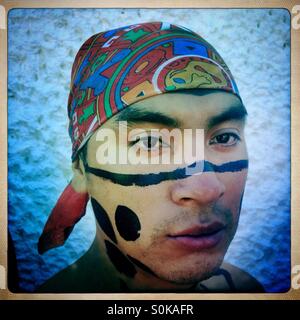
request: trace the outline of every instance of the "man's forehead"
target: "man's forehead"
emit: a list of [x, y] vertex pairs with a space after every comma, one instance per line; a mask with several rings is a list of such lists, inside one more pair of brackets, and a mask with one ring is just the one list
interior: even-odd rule
[[152, 97], [138, 102], [128, 107], [107, 121], [105, 127], [117, 128], [120, 121], [126, 121], [128, 125], [133, 127], [138, 126], [142, 126], [146, 124], [151, 124], [155, 127], [190, 128], [195, 127], [202, 128], [211, 127], [220, 122], [231, 120], [244, 120], [247, 114], [246, 110], [239, 98], [233, 94], [223, 91], [215, 91], [211, 90], [202, 93], [201, 90], [187, 90], [184, 92], [177, 92], [164, 94]]

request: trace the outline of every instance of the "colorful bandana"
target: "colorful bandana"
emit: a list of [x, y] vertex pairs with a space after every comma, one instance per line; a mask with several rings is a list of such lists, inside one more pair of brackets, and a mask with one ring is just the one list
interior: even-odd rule
[[216, 50], [201, 37], [188, 29], [171, 24], [158, 22], [133, 25], [97, 34], [88, 39], [80, 49], [76, 56], [72, 71], [71, 90], [68, 103], [68, 112], [70, 121], [69, 132], [73, 144], [72, 159], [74, 160], [78, 151], [87, 141], [94, 132], [107, 120], [126, 107], [142, 99], [163, 93], [183, 89], [199, 88], [212, 89], [222, 89], [238, 95], [238, 90], [234, 80], [227, 66]]
[[[83, 147], [94, 132], [107, 120], [128, 106], [143, 99], [163, 93], [179, 90], [200, 88], [207, 89], [221, 89], [232, 93], [240, 97], [234, 80], [226, 64], [214, 48], [201, 37], [188, 29], [171, 24], [159, 22], [152, 22], [133, 25], [97, 34], [88, 39], [82, 46], [77, 54], [72, 68], [71, 87], [68, 103], [69, 131], [73, 146], [72, 151], [72, 160], [75, 160], [79, 150]], [[42, 253], [64, 243], [75, 225], [85, 213], [88, 195], [76, 192], [71, 183], [65, 189], [51, 213], [39, 241], [38, 250]]]

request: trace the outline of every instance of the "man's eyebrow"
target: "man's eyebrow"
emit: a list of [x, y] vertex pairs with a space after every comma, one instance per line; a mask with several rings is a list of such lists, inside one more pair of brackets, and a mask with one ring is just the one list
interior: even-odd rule
[[209, 130], [213, 127], [226, 121], [235, 120], [239, 120], [244, 121], [247, 115], [247, 112], [244, 106], [245, 105], [233, 105], [219, 114], [208, 119], [206, 126]]
[[145, 123], [145, 122], [163, 125], [166, 126], [175, 128], [180, 127], [180, 121], [177, 119], [169, 116], [165, 114], [158, 111], [152, 111], [143, 109], [139, 107], [130, 106], [122, 111], [118, 114], [116, 116], [115, 123], [119, 122], [120, 121], [127, 121], [127, 122], [129, 126], [141, 123]]

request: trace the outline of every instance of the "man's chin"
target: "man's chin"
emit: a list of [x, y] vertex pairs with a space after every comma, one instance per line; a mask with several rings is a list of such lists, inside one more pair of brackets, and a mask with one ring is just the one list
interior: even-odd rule
[[161, 279], [177, 284], [191, 284], [191, 285], [209, 278], [218, 270], [221, 265], [223, 261], [223, 257], [209, 261], [202, 261], [193, 265], [188, 262], [185, 269], [183, 265], [177, 269], [174, 267], [167, 272], [157, 272], [157, 274]]

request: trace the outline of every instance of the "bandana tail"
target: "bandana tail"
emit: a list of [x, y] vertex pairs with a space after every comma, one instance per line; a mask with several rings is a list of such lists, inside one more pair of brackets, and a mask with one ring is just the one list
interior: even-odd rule
[[50, 249], [63, 245], [69, 236], [73, 229], [76, 223], [85, 215], [86, 209], [87, 204], [89, 199], [88, 193], [80, 193], [75, 191], [70, 182], [61, 195], [51, 213], [44, 228], [43, 232], [39, 239], [38, 246], [38, 250], [39, 254], [43, 254]]

